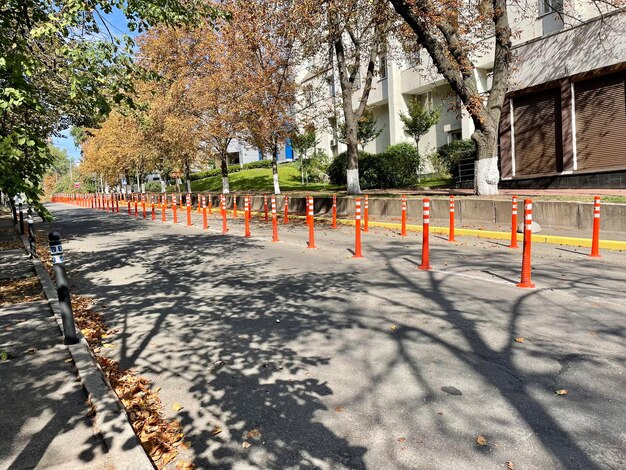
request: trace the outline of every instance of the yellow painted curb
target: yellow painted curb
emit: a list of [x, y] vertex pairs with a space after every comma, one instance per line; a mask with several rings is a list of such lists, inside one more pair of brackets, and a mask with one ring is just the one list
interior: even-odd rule
[[[532, 234], [532, 242], [582, 247], [591, 247], [591, 239], [552, 235]], [[473, 236], [481, 238], [493, 239], [510, 240], [510, 232], [503, 232], [486, 230], [455, 228], [455, 235], [464, 236]], [[601, 249], [616, 250], [626, 250], [626, 241], [608, 240], [600, 240], [599, 245]], [[376, 227], [399, 230], [401, 229], [401, 223], [370, 221], [367, 224], [372, 227]], [[448, 234], [448, 228], [431, 226], [429, 232], [439, 234]], [[422, 231], [422, 225], [406, 224], [407, 231], [418, 232]], [[337, 223], [354, 226], [356, 221], [348, 219], [337, 219]], [[517, 241], [523, 241], [523, 234], [517, 233]], [[305, 216], [301, 216], [293, 215], [292, 218], [305, 218]], [[328, 219], [325, 218], [317, 220], [323, 220], [328, 221]]]

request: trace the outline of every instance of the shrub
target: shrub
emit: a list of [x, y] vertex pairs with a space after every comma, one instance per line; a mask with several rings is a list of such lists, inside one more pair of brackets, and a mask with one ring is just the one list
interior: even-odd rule
[[161, 187], [161, 182], [156, 181], [153, 181], [145, 183], [145, 191], [148, 192], [161, 192], [162, 188]]
[[419, 156], [414, 145], [407, 143], [402, 143], [389, 146], [381, 156], [383, 161], [379, 176], [380, 179], [379, 184], [381, 188], [405, 188], [417, 185], [418, 175]]
[[[414, 186], [417, 182], [418, 155], [413, 145], [406, 143], [389, 146], [384, 153], [378, 155], [359, 152], [359, 179], [362, 189], [385, 188], [404, 188]], [[333, 184], [346, 185], [347, 156], [346, 152], [341, 152], [331, 163], [328, 170], [329, 179]]]
[[457, 140], [442, 146], [437, 149], [435, 160], [437, 160], [437, 164], [442, 172], [448, 173], [452, 173], [454, 168], [464, 159], [476, 159], [476, 147], [474, 141], [470, 139], [463, 140]]

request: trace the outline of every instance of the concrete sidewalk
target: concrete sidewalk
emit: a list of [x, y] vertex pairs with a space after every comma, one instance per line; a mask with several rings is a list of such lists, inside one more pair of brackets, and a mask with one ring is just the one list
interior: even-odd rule
[[[114, 465], [109, 461], [103, 441], [93, 431], [86, 395], [77, 377], [75, 369], [47, 301], [41, 300], [10, 304], [4, 304], [7, 300], [0, 291], [0, 410], [0, 469], [115, 469]], [[9, 280], [33, 278], [40, 289], [33, 267], [24, 250], [0, 250], [0, 281], [7, 288]], [[4, 241], [17, 239], [11, 218], [0, 217], [0, 232]]]

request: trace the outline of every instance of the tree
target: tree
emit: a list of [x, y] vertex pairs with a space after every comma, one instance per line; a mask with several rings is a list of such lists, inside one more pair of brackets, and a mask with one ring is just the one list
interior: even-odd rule
[[272, 153], [272, 172], [275, 195], [280, 193], [277, 163], [279, 149], [283, 146], [295, 127], [294, 107], [296, 90], [295, 76], [300, 57], [296, 16], [293, 0], [234, 0], [230, 10], [237, 33], [237, 49], [241, 68], [239, 73], [244, 82], [244, 92], [241, 99], [246, 107], [246, 133], [249, 141], [255, 145], [262, 153]]
[[309, 160], [308, 155], [308, 151], [313, 148], [318, 144], [315, 131], [313, 128], [309, 128], [300, 133], [296, 133], [291, 136], [291, 145], [297, 152], [299, 164], [301, 172], [301, 180], [303, 185], [305, 181], [305, 172], [308, 185], [308, 180], [307, 161]]
[[[197, 21], [201, 18], [218, 16], [219, 10], [202, 0], [181, 1], [175, 0], [140, 0], [129, 2], [120, 2], [116, 0], [62, 0], [54, 2], [31, 0], [5, 0], [0, 8], [0, 153], [3, 157], [0, 161], [0, 187], [9, 194], [24, 192], [27, 198], [36, 203], [41, 193], [40, 185], [41, 179], [52, 160], [47, 143], [48, 139], [73, 125], [92, 126], [110, 111], [110, 104], [130, 99], [134, 67], [131, 59], [134, 43], [130, 37], [111, 35], [103, 15], [119, 7], [128, 19], [127, 26], [129, 30], [140, 31], [159, 23], [174, 25]], [[39, 212], [47, 214], [39, 205]]]
[[[384, 58], [389, 46], [388, 40], [394, 33], [397, 17], [391, 10], [386, 0], [304, 0], [299, 2], [301, 42], [307, 57], [314, 57], [316, 65], [314, 73], [321, 74], [336, 70], [341, 92], [341, 107], [343, 111], [348, 160], [347, 173], [347, 194], [360, 194], [358, 163], [358, 122], [365, 111], [376, 73], [381, 73], [386, 66]], [[327, 44], [330, 49], [320, 48], [320, 44]]]
[[[382, 133], [383, 128], [376, 128], [377, 121], [372, 111], [368, 109], [366, 109], [358, 120], [357, 137], [357, 142], [360, 147], [363, 152], [366, 144], [374, 140]], [[338, 129], [338, 139], [345, 144], [347, 141], [347, 132], [345, 123], [342, 123]]]
[[439, 121], [441, 114], [439, 108], [431, 109], [422, 105], [418, 98], [413, 98], [408, 105], [408, 114], [400, 113], [400, 119], [404, 125], [404, 132], [411, 136], [415, 140], [418, 165], [418, 181], [421, 180], [421, 173], [422, 163], [420, 159], [419, 148], [419, 140]]

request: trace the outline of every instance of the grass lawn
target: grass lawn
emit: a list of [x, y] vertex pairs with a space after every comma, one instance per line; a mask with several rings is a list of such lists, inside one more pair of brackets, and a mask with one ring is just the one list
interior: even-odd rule
[[[232, 192], [248, 191], [273, 192], [273, 188], [272, 169], [258, 168], [257, 169], [243, 170], [229, 175], [229, 187]], [[283, 164], [278, 166], [279, 182], [281, 191], [324, 191], [343, 190], [344, 188], [330, 184], [314, 183], [304, 185], [301, 183], [300, 174], [296, 167], [291, 164]], [[222, 190], [222, 181], [221, 176], [215, 176], [191, 182], [192, 191], [207, 191], [218, 192]]]

